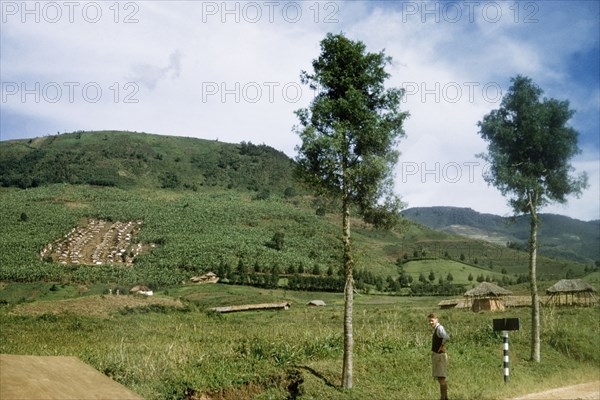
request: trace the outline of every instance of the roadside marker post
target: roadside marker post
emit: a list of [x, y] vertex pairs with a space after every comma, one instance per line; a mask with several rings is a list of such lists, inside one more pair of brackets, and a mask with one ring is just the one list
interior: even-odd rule
[[503, 357], [504, 377], [504, 381], [506, 385], [509, 381], [509, 331], [514, 330], [520, 330], [520, 322], [518, 318], [506, 318], [502, 319], [493, 319], [493, 327], [494, 331], [502, 331], [503, 337], [503, 347], [504, 353]]
[[509, 334], [508, 336], [509, 331], [503, 331], [504, 354], [504, 360], [503, 358], [504, 364], [503, 363], [504, 371], [504, 380], [505, 384], [508, 383], [509, 379], [509, 357], [508, 353], [509, 345]]

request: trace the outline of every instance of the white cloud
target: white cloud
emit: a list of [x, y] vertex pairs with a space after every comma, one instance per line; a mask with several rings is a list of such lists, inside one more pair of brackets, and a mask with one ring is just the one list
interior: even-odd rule
[[132, 77], [127, 79], [133, 82], [139, 82], [149, 89], [154, 89], [159, 81], [166, 78], [174, 79], [179, 77], [181, 68], [181, 59], [182, 55], [180, 51], [174, 51], [169, 57], [169, 64], [164, 67], [146, 64], [134, 64]]

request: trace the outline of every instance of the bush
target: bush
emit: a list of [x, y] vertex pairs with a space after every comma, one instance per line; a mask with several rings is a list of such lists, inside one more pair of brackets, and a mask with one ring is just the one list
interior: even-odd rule
[[278, 251], [283, 250], [284, 247], [285, 235], [283, 232], [276, 232], [270, 242], [267, 243], [266, 246], [273, 249], [278, 250]]

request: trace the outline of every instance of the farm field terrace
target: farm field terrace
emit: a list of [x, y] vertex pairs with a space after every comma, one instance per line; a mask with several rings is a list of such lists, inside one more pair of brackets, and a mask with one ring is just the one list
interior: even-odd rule
[[[354, 362], [355, 387], [350, 392], [339, 389], [341, 375], [343, 306], [342, 294], [272, 290], [222, 284], [172, 287], [158, 292], [151, 298], [109, 295], [99, 286], [94, 286], [82, 296], [73, 285], [57, 285], [50, 291], [41, 284], [3, 283], [0, 288], [0, 353], [12, 354], [76, 356], [147, 399], [198, 399], [202, 398], [271, 399], [429, 399], [438, 397], [437, 384], [430, 378], [430, 329], [425, 318], [429, 312], [436, 311], [437, 297], [412, 297], [356, 295], [354, 310], [355, 357]], [[597, 338], [600, 333], [597, 308], [542, 308], [542, 361], [538, 364], [528, 361], [530, 337], [530, 308], [524, 307], [497, 313], [474, 313], [464, 310], [439, 310], [440, 319], [451, 335], [449, 390], [451, 398], [472, 399], [502, 399], [558, 386], [596, 380], [600, 375], [600, 356], [596, 349]], [[517, 317], [521, 319], [521, 330], [510, 334], [511, 379], [508, 385], [503, 382], [502, 336], [492, 330], [492, 318]], [[230, 314], [217, 314], [207, 311], [211, 306], [287, 301], [293, 305], [286, 311], [258, 311]], [[325, 307], [307, 307], [306, 303], [314, 298], [327, 302]], [[22, 300], [19, 305], [9, 300], [17, 293]], [[93, 313], [94, 308], [102, 308], [103, 313]], [[70, 306], [56, 307], [68, 301]]]
[[[102, 283], [132, 286], [141, 284], [157, 289], [187, 281], [193, 276], [221, 268], [234, 272], [242, 263], [245, 270], [268, 273], [277, 268], [280, 274], [303, 270], [307, 274], [314, 274], [315, 266], [321, 276], [331, 270], [333, 277], [338, 277], [341, 263], [340, 225], [335, 214], [317, 216], [311, 199], [300, 196], [289, 198], [273, 196], [268, 199], [257, 199], [255, 192], [208, 188], [198, 191], [136, 188], [127, 190], [117, 188], [82, 185], [57, 184], [27, 189], [0, 188], [0, 222], [4, 228], [0, 231], [0, 280], [18, 282]], [[446, 278], [449, 271], [454, 275], [454, 284], [469, 284], [468, 275], [515, 280], [517, 276], [527, 273], [527, 253], [485, 243], [438, 233], [405, 220], [396, 231], [376, 230], [355, 220], [353, 242], [357, 274], [367, 272], [382, 281], [399, 277], [398, 259], [407, 255], [406, 269], [416, 280], [421, 272], [435, 271], [436, 277]], [[150, 249], [139, 254], [128, 267], [114, 264], [92, 265], [76, 264], [62, 265], [44, 252], [48, 245], [57, 242], [75, 229], [85, 227], [91, 221], [111, 223], [135, 221], [140, 228], [130, 245]], [[539, 257], [539, 279], [554, 283], [570, 271], [577, 276], [583, 275], [586, 265]], [[428, 254], [429, 260], [412, 259], [414, 253]], [[278, 233], [282, 238], [281, 245], [275, 247], [272, 243]], [[462, 254], [466, 260], [458, 262]]]
[[[235, 268], [242, 257], [252, 266], [257, 262], [266, 268], [276, 264], [283, 268], [304, 263], [309, 269], [317, 262], [323, 270], [337, 255], [330, 250], [337, 242], [337, 227], [320, 221], [313, 210], [295, 208], [279, 198], [267, 201], [252, 200], [250, 193], [221, 190], [207, 190], [203, 192], [137, 189], [129, 190], [60, 184], [46, 187], [24, 190], [0, 189], [0, 199], [3, 205], [0, 216], [4, 228], [0, 234], [0, 280], [28, 282], [44, 281], [63, 282], [89, 282], [119, 283], [125, 285], [145, 284], [153, 288], [180, 283], [195, 275], [225, 263], [231, 268]], [[122, 268], [116, 265], [63, 265], [41, 257], [39, 252], [47, 246], [91, 218], [106, 221], [142, 221], [141, 231], [138, 239], [140, 243], [156, 243], [156, 248], [136, 259], [133, 268]], [[277, 251], [265, 245], [284, 227], [286, 234], [286, 251]]]
[[[412, 276], [415, 282], [417, 282], [421, 273], [427, 278], [432, 271], [437, 280], [440, 277], [446, 279], [449, 273], [453, 278], [453, 283], [457, 283], [467, 285], [477, 283], [475, 278], [482, 276], [489, 276], [493, 281], [502, 282], [503, 275], [499, 272], [494, 272], [487, 269], [472, 266], [452, 260], [437, 259], [431, 260], [409, 261], [403, 265], [404, 271]], [[468, 280], [471, 275], [471, 281]]]

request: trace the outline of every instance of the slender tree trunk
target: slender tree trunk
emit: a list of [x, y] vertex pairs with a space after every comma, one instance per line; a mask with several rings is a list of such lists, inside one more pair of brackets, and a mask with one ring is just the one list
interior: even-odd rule
[[537, 239], [538, 217], [535, 205], [530, 200], [530, 236], [529, 240], [530, 248], [529, 270], [530, 274], [530, 285], [532, 300], [532, 320], [531, 343], [531, 361], [540, 362], [540, 314], [538, 293], [537, 286], [536, 270], [537, 256]]
[[347, 195], [344, 193], [343, 206], [343, 257], [345, 276], [344, 298], [345, 302], [344, 315], [344, 349], [343, 360], [342, 383], [342, 387], [348, 389], [352, 388], [353, 378], [353, 329], [352, 325], [353, 303], [353, 262], [351, 254], [350, 237], [350, 222], [349, 201]]

